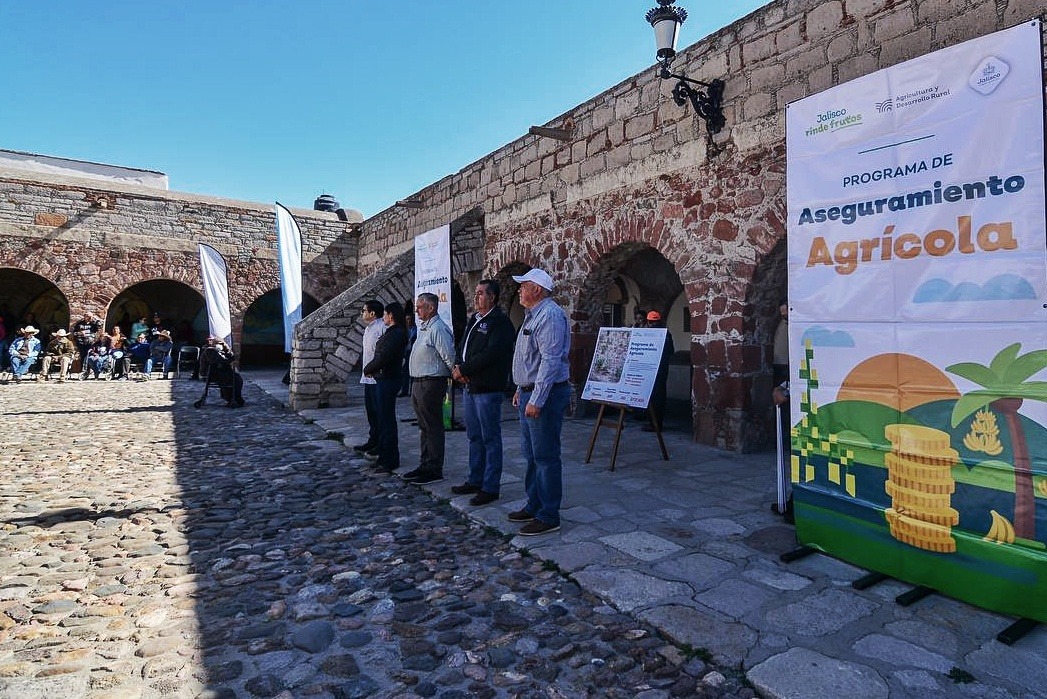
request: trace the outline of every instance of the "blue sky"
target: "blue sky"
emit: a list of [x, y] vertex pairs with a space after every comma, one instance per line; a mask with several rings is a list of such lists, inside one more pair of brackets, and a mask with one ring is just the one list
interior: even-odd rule
[[[636, 73], [654, 67], [654, 35], [643, 16], [656, 0], [520, 0], [505, 2], [450, 0], [359, 1], [185, 0], [174, 2], [107, 0], [13, 1], [0, 3], [0, 148], [157, 170], [169, 175], [172, 190], [308, 208], [322, 192], [369, 216], [526, 133], [530, 125], [543, 124]], [[680, 47], [687, 46], [765, 4], [757, 0], [728, 0], [715, 3], [680, 0], [690, 16], [681, 29]]]

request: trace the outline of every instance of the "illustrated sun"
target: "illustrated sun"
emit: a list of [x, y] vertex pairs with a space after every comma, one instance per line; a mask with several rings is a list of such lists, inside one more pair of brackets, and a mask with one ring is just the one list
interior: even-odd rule
[[897, 353], [885, 353], [868, 358], [854, 367], [845, 378], [837, 395], [837, 401], [854, 400], [873, 402], [905, 412], [916, 406], [939, 400], [959, 399], [960, 395], [954, 384], [941, 370], [924, 360], [909, 354]]

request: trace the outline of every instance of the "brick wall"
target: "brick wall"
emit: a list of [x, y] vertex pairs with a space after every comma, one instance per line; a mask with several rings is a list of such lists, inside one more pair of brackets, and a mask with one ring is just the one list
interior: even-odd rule
[[1045, 11], [1041, 0], [782, 0], [772, 3], [680, 52], [674, 67], [697, 79], [724, 78], [727, 128], [714, 139], [720, 154], [710, 160], [704, 130], [690, 112], [672, 103], [670, 81], [660, 81], [653, 66], [547, 124], [555, 127], [574, 122], [573, 138], [567, 143], [536, 136], [524, 136], [407, 198], [422, 198], [425, 209], [391, 208], [362, 223], [359, 262], [362, 274], [375, 273], [410, 251], [414, 235], [477, 209], [484, 213], [482, 272], [493, 276], [513, 267], [543, 265], [563, 283], [556, 297], [571, 312], [579, 348], [595, 330], [602, 278], [609, 260], [628, 245], [654, 247], [677, 268], [690, 306], [692, 335], [694, 438], [702, 442], [744, 452], [768, 444], [769, 345], [778, 298], [785, 290], [784, 114], [787, 103], [896, 63], [1034, 18]]
[[[261, 295], [279, 286], [278, 258], [273, 207], [265, 205], [66, 177], [0, 171], [0, 266], [31, 271], [53, 282], [68, 300], [73, 319], [88, 311], [104, 317], [111, 301], [126, 288], [142, 281], [165, 279], [181, 282], [202, 293], [197, 242], [216, 248], [226, 258], [234, 338], [238, 338], [244, 311]], [[351, 226], [332, 213], [294, 210], [303, 234], [304, 291], [323, 302], [333, 297], [356, 279], [357, 237]]]

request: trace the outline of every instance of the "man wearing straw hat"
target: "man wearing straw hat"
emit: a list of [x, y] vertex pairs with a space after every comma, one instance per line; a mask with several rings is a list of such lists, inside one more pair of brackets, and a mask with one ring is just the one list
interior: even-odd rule
[[60, 329], [52, 335], [52, 339], [49, 343], [42, 361], [41, 373], [37, 377], [37, 381], [49, 379], [50, 366], [55, 359], [59, 361], [60, 370], [58, 382], [65, 382], [77, 348], [64, 329]]
[[39, 355], [41, 344], [36, 337], [39, 330], [30, 324], [19, 330], [19, 337], [14, 340], [9, 349], [12, 373], [16, 381], [20, 382], [22, 378], [35, 363]]

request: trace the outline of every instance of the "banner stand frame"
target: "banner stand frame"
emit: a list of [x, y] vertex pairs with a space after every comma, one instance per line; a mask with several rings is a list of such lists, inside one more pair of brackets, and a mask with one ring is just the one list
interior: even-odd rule
[[[599, 404], [600, 408], [590, 440], [584, 464], [590, 463], [592, 454], [599, 431], [602, 426], [611, 427], [615, 429], [610, 466], [610, 470], [614, 473], [620, 442], [620, 438], [624, 429], [625, 413], [632, 408], [623, 404], [604, 401], [592, 401]], [[648, 409], [648, 416], [660, 448], [663, 460], [668, 461], [669, 457], [662, 435], [661, 429], [652, 412]], [[611, 418], [604, 419], [607, 408], [618, 409], [617, 421]]]

